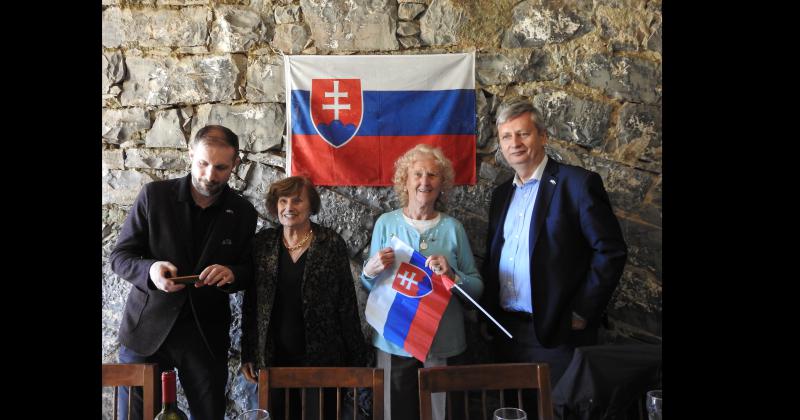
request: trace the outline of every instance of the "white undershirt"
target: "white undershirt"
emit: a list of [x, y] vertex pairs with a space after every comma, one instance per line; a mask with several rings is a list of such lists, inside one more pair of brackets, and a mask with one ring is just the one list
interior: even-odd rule
[[440, 221], [441, 217], [441, 213], [437, 213], [436, 217], [432, 219], [428, 220], [416, 220], [410, 218], [404, 214], [403, 215], [405, 221], [421, 234], [435, 225]]

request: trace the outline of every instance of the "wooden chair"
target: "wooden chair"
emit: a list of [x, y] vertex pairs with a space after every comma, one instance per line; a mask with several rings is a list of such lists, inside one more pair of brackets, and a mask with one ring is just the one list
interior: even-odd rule
[[[442, 392], [464, 391], [465, 418], [469, 420], [468, 391], [473, 390], [481, 390], [482, 414], [490, 419], [493, 413], [487, 413], [486, 390], [498, 390], [500, 395], [500, 406], [505, 406], [503, 389], [517, 389], [518, 407], [525, 409], [522, 404], [522, 389], [536, 389], [538, 394], [538, 416], [540, 420], [553, 420], [553, 412], [549, 374], [549, 365], [542, 363], [509, 363], [507, 364], [490, 364], [434, 367], [418, 369], [419, 383], [420, 416], [421, 420], [431, 420], [432, 416], [431, 393]], [[447, 398], [447, 408], [448, 418], [452, 419], [452, 398]]]
[[[371, 388], [373, 393], [373, 419], [383, 420], [383, 369], [360, 367], [282, 367], [263, 369], [259, 370], [258, 389], [259, 408], [270, 410], [269, 393], [270, 389], [282, 389], [301, 388], [302, 410], [305, 411], [306, 389], [311, 388], [319, 388], [319, 402], [320, 420], [324, 409], [323, 388], [336, 388], [337, 405], [336, 418], [340, 420], [342, 411], [341, 402], [343, 401], [341, 393], [343, 388], [353, 388], [353, 394], [354, 420], [358, 411], [357, 388]], [[289, 419], [289, 392], [286, 392], [286, 419]], [[292, 418], [301, 418], [305, 413], [301, 413], [301, 417], [293, 414]]]
[[[114, 387], [113, 410], [113, 420], [118, 418], [117, 410], [118, 392], [118, 386], [127, 386], [129, 397], [131, 394], [131, 387], [135, 386], [139, 386], [143, 387], [143, 420], [153, 420], [155, 413], [154, 409], [156, 398], [155, 391], [158, 378], [158, 371], [157, 364], [151, 363], [135, 364], [102, 364], [102, 387]], [[130, 412], [131, 402], [131, 398], [128, 398], [128, 412]]]

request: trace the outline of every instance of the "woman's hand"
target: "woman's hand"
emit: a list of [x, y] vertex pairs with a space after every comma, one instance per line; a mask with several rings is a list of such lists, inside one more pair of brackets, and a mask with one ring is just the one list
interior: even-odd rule
[[363, 270], [364, 274], [368, 277], [374, 277], [376, 276], [385, 269], [393, 265], [395, 258], [393, 249], [391, 247], [387, 247], [380, 250], [369, 259]]
[[242, 363], [241, 369], [240, 369], [246, 380], [252, 383], [257, 383], [258, 379], [258, 370], [254, 369], [254, 365], [251, 361], [246, 363]]
[[425, 266], [431, 269], [435, 274], [448, 276], [453, 281], [455, 274], [449, 265], [448, 261], [444, 256], [440, 255], [432, 255], [425, 260]]

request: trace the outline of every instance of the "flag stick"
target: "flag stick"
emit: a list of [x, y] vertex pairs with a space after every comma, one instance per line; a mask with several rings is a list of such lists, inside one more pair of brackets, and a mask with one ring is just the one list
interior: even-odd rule
[[[509, 338], [513, 338], [511, 334], [483, 308], [464, 291], [458, 285], [453, 282], [448, 278], [451, 282], [454, 288], [460, 291], [462, 295], [468, 299], [471, 302], [479, 309], [505, 333]], [[446, 276], [441, 276], [444, 277]]]

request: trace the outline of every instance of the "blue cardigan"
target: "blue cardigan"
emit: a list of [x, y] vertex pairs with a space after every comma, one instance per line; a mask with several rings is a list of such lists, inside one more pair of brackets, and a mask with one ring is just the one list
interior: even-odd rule
[[[394, 235], [427, 257], [431, 255], [443, 255], [459, 278], [459, 286], [474, 299], [478, 299], [483, 291], [483, 283], [475, 263], [466, 233], [461, 223], [454, 218], [444, 213], [440, 213], [440, 221], [421, 235], [403, 219], [402, 209], [383, 214], [379, 217], [373, 230], [370, 252], [370, 257], [389, 245], [390, 238]], [[458, 298], [451, 298], [447, 307], [440, 321], [439, 327], [431, 345], [429, 356], [444, 358], [457, 355], [466, 350], [462, 303]], [[404, 349], [386, 340], [380, 334], [373, 334], [373, 346], [391, 354], [412, 357]], [[377, 277], [373, 278], [366, 277], [362, 272], [360, 279], [366, 289], [371, 290]], [[424, 238], [429, 246], [424, 250], [419, 248], [420, 241]], [[460, 295], [455, 290], [453, 295]]]

